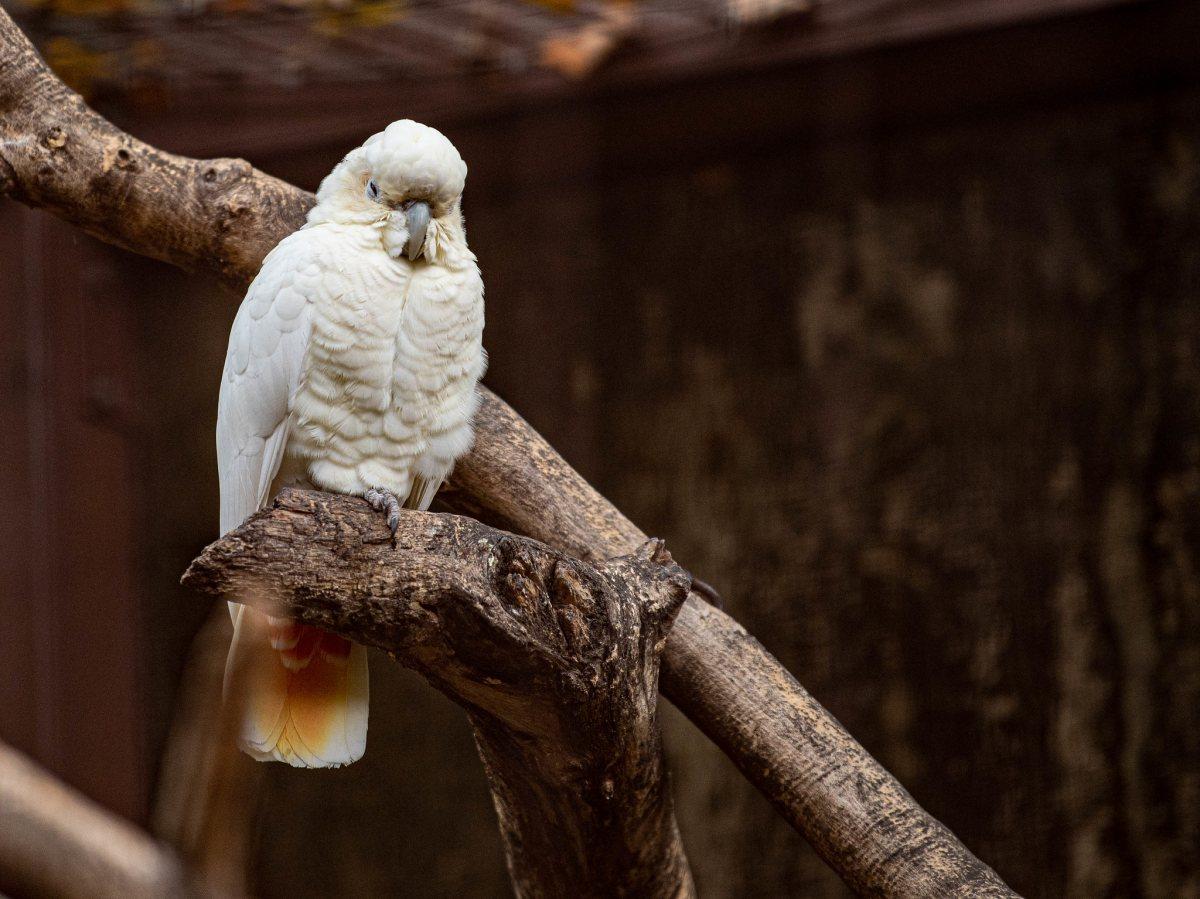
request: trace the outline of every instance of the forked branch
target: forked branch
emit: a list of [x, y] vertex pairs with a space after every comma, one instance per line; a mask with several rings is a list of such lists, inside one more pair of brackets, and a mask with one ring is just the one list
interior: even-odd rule
[[596, 896], [687, 897], [694, 891], [672, 811], [656, 718], [659, 660], [667, 631], [687, 594], [691, 579], [654, 540], [630, 555], [592, 566], [532, 541], [457, 516], [412, 512], [403, 514], [394, 548], [384, 522], [362, 500], [286, 489], [273, 506], [205, 550], [186, 573], [184, 583], [215, 596], [237, 599], [379, 648], [418, 673], [468, 711], [489, 777], [517, 893], [524, 897]]

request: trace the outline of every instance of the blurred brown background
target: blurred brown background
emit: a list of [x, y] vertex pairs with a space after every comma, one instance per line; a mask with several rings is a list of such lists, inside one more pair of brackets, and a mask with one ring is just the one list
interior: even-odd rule
[[[446, 131], [472, 167], [464, 209], [488, 287], [489, 382], [622, 509], [725, 595], [730, 609], [917, 797], [1025, 896], [1200, 896], [1200, 586], [1196, 575], [1200, 485], [1200, 4], [1087, 0], [849, 1], [612, 5], [446, 2], [289, 9], [230, 3], [187, 9], [65, 3], [13, 9], [57, 70], [121, 126], [163, 148], [195, 155], [237, 155], [310, 189], [350, 147], [394, 118], [414, 116]], [[208, 609], [176, 584], [189, 559], [216, 534], [217, 496], [212, 431], [225, 340], [238, 299], [205, 280], [98, 244], [51, 217], [0, 204], [0, 410], [7, 507], [0, 519], [0, 734], [105, 804], [144, 823], [188, 646]], [[506, 896], [509, 890], [487, 790], [462, 714], [383, 656], [375, 659], [368, 756], [347, 771], [308, 773], [272, 766], [258, 817], [257, 887], [266, 896]], [[842, 896], [846, 889], [698, 732], [668, 708], [668, 744], [684, 838], [703, 896]]]

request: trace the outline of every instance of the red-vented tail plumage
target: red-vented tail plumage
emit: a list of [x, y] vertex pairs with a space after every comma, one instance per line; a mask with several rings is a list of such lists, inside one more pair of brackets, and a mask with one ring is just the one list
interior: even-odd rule
[[365, 750], [369, 692], [366, 648], [324, 631], [283, 619], [276, 619], [241, 605], [235, 612], [235, 633], [226, 668], [225, 689], [227, 701], [238, 703], [242, 711], [238, 745], [258, 760], [279, 760], [296, 767], [317, 768], [342, 766], [358, 760]]

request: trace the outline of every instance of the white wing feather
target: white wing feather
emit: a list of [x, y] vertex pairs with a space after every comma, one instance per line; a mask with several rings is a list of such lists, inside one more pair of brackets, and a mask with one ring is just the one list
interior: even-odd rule
[[270, 487], [280, 466], [286, 442], [289, 403], [300, 381], [303, 363], [312, 327], [312, 305], [321, 287], [320, 267], [316, 264], [311, 231], [300, 231], [286, 238], [267, 256], [259, 273], [250, 286], [232, 326], [220, 390], [216, 434], [221, 499], [220, 528], [222, 535], [235, 528], [266, 503]]
[[[221, 499], [220, 530], [224, 535], [268, 502], [270, 490], [282, 463], [288, 438], [290, 406], [301, 380], [312, 329], [314, 304], [324, 289], [339, 289], [336, 266], [330, 266], [329, 247], [318, 232], [304, 229], [286, 238], [267, 256], [257, 277], [251, 284], [232, 325], [220, 390], [216, 436]], [[302, 741], [310, 735], [294, 721], [295, 711], [289, 706], [291, 673], [281, 665], [265, 633], [266, 617], [230, 602], [235, 634], [226, 671], [226, 694], [236, 671], [245, 680], [239, 692], [245, 704], [239, 736], [241, 746], [258, 759], [276, 758], [304, 767], [336, 766], [358, 760], [365, 748], [368, 694], [367, 655], [363, 646], [352, 646], [335, 693], [330, 696], [328, 733], [316, 731], [321, 740], [310, 747]], [[325, 671], [330, 665], [312, 664], [312, 671]], [[311, 720], [312, 696], [305, 710]]]

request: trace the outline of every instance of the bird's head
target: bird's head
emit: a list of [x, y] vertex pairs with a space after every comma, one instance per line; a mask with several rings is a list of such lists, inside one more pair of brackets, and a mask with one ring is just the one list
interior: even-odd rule
[[460, 201], [468, 169], [454, 145], [437, 130], [408, 119], [394, 122], [348, 155], [321, 184], [309, 221], [372, 225], [379, 230], [384, 249], [394, 257], [406, 256], [410, 261], [438, 258], [459, 242], [465, 252]]

